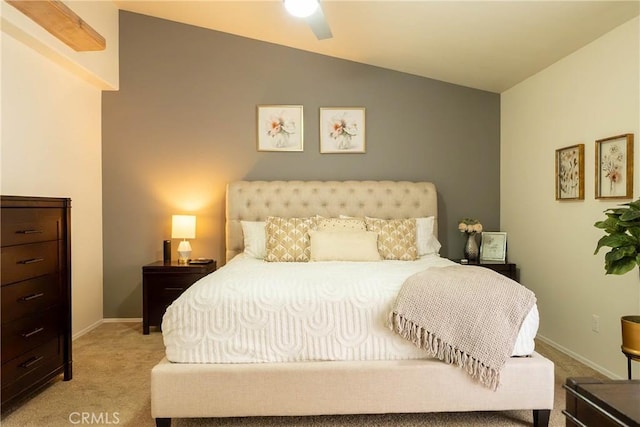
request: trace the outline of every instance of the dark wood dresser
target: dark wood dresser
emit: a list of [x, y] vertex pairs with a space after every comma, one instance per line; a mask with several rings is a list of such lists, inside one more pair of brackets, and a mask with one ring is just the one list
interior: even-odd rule
[[71, 310], [70, 199], [60, 198], [1, 196], [1, 274], [1, 404], [3, 411], [62, 373], [65, 381], [72, 378]]
[[566, 391], [566, 410], [562, 412], [566, 418], [566, 426], [577, 427], [640, 427], [640, 380], [602, 380], [591, 378], [567, 378], [564, 387]]

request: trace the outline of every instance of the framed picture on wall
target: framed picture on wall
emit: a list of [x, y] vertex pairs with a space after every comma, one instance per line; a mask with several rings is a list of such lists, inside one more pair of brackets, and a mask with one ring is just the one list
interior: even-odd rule
[[555, 163], [555, 183], [556, 189], [555, 194], [556, 200], [584, 200], [584, 143], [571, 146], [556, 150]]
[[303, 106], [299, 105], [259, 105], [257, 108], [257, 147], [258, 151], [303, 151]]
[[338, 108], [320, 108], [320, 153], [365, 153], [365, 108], [359, 107], [340, 107]]
[[480, 259], [480, 263], [506, 263], [506, 256], [507, 232], [482, 232], [481, 236]]
[[595, 199], [628, 199], [632, 198], [633, 192], [633, 134], [624, 134], [597, 140], [595, 146]]

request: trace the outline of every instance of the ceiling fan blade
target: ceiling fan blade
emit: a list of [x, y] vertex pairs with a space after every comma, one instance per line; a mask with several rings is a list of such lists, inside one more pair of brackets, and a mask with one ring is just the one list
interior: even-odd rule
[[321, 5], [319, 5], [315, 12], [311, 15], [305, 19], [308, 24], [313, 32], [316, 36], [318, 40], [322, 40], [332, 38], [332, 33], [327, 22], [322, 9]]

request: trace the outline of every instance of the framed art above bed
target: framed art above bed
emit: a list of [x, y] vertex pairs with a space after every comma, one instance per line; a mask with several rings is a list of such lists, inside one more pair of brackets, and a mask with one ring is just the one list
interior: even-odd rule
[[365, 153], [365, 108], [359, 107], [341, 107], [331, 108], [325, 107], [320, 109], [320, 153]]
[[303, 106], [299, 105], [259, 105], [257, 108], [257, 145], [258, 151], [303, 151]]

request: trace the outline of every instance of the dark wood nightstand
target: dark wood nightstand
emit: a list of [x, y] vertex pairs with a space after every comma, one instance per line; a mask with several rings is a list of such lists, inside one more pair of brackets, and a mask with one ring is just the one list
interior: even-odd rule
[[[518, 281], [517, 276], [516, 268], [516, 264], [512, 263], [478, 263], [470, 263], [465, 265], [472, 265], [479, 266], [491, 269], [515, 281]], [[454, 262], [460, 263], [460, 259], [455, 259]]]
[[142, 267], [143, 277], [143, 334], [149, 334], [149, 326], [161, 326], [162, 319], [167, 307], [189, 287], [198, 280], [216, 270], [216, 260], [208, 264], [180, 264], [176, 261], [168, 262], [158, 261]]

